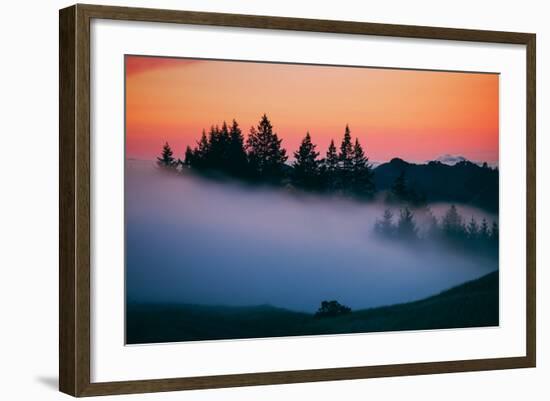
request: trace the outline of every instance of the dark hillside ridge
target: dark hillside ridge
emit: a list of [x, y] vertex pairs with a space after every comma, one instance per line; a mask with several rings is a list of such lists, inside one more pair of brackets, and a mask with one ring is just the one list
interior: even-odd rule
[[242, 307], [164, 304], [127, 304], [127, 344], [253, 338], [329, 334], [378, 332], [499, 326], [499, 272], [495, 271], [478, 279], [468, 282], [419, 301], [369, 309], [357, 310], [345, 315], [328, 318], [316, 318], [311, 314], [297, 312], [266, 305]]
[[428, 202], [436, 202], [440, 201], [461, 203], [479, 207], [497, 213], [499, 202], [499, 174], [498, 169], [494, 169], [467, 161], [462, 161], [452, 166], [436, 161], [432, 161], [426, 164], [414, 164], [395, 157], [390, 162], [382, 164], [374, 169], [374, 179], [377, 190], [389, 190], [397, 177], [404, 171], [408, 186], [425, 195]]

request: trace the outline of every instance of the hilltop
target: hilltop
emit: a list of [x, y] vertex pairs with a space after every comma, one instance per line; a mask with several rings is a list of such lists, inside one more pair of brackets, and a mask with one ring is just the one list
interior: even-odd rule
[[427, 202], [435, 202], [440, 201], [461, 203], [479, 207], [494, 212], [498, 212], [499, 196], [499, 170], [484, 166], [465, 160], [459, 162], [453, 165], [449, 165], [438, 161], [432, 161], [425, 164], [418, 164], [410, 163], [398, 158], [394, 158], [389, 162], [381, 164], [374, 169], [374, 182], [378, 191], [390, 190], [395, 181], [400, 174], [404, 173], [409, 186], [425, 196]]
[[127, 344], [207, 340], [310, 335], [434, 329], [497, 326], [499, 322], [499, 272], [495, 271], [475, 280], [459, 285], [433, 296], [413, 302], [354, 311], [343, 316], [319, 319], [312, 314], [297, 312], [269, 305], [247, 306], [215, 306], [184, 304], [128, 304], [127, 313]]

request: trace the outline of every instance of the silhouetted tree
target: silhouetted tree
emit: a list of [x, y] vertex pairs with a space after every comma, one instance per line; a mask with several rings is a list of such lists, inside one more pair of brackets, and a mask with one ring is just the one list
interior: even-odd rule
[[310, 134], [307, 132], [298, 150], [294, 154], [295, 160], [293, 164], [294, 169], [293, 174], [294, 181], [296, 185], [307, 189], [312, 189], [318, 187], [319, 169], [319, 162], [317, 159], [319, 153], [315, 151], [316, 146], [312, 143]]
[[330, 301], [322, 301], [321, 306], [315, 314], [314, 316], [317, 318], [334, 317], [343, 315], [351, 313], [351, 308], [341, 304], [334, 300]]
[[182, 168], [185, 167], [189, 168], [189, 167], [193, 166], [194, 162], [194, 153], [190, 146], [187, 146], [186, 148], [184, 162], [183, 160]]
[[206, 164], [209, 169], [212, 169], [222, 171], [226, 170], [229, 164], [228, 156], [229, 140], [230, 140], [228, 128], [226, 122], [223, 122], [221, 130], [218, 126], [212, 126], [209, 133], [208, 144], [208, 150], [206, 153]]
[[382, 219], [378, 220], [375, 224], [374, 229], [375, 229], [375, 233], [382, 237], [389, 238], [393, 237], [395, 233], [395, 227], [393, 223], [393, 212], [389, 209], [385, 209]]
[[478, 234], [481, 239], [484, 240], [488, 239], [489, 237], [489, 230], [488, 223], [486, 219], [487, 218], [483, 218], [479, 228]]
[[327, 171], [331, 171], [335, 173], [338, 168], [338, 156], [336, 148], [334, 142], [334, 140], [331, 140], [331, 141], [326, 154], [325, 163], [327, 167]]
[[409, 192], [406, 183], [405, 172], [406, 171], [402, 170], [395, 180], [391, 188], [391, 196], [392, 200], [399, 201], [403, 202], [408, 200]]
[[344, 191], [351, 187], [351, 183], [353, 171], [353, 156], [354, 156], [352, 140], [351, 136], [351, 132], [348, 125], [346, 125], [345, 130], [344, 136], [342, 142], [340, 146], [339, 161], [340, 161], [339, 167], [340, 177]]
[[326, 156], [322, 164], [324, 176], [324, 184], [325, 188], [329, 191], [333, 191], [337, 190], [339, 186], [338, 184], [339, 176], [338, 178], [339, 163], [339, 159], [335, 145], [332, 139], [327, 151]]
[[163, 147], [160, 157], [157, 157], [157, 165], [163, 168], [171, 169], [175, 169], [177, 166], [177, 162], [173, 156], [173, 152], [168, 142], [166, 142]]
[[402, 170], [399, 174], [395, 179], [390, 189], [390, 192], [386, 199], [387, 201], [394, 202], [401, 202], [408, 203], [415, 207], [422, 207], [426, 206], [427, 202], [426, 198], [425, 193], [421, 191], [417, 191], [407, 180], [405, 170]]
[[473, 216], [472, 215], [471, 219], [466, 227], [466, 234], [469, 240], [477, 240], [479, 236], [479, 228], [477, 223]]
[[249, 175], [248, 168], [248, 164], [246, 152], [244, 146], [244, 138], [240, 128], [236, 120], [234, 118], [229, 133], [229, 143], [227, 152], [228, 162], [228, 169], [231, 175], [238, 177], [245, 177]]
[[353, 147], [350, 128], [346, 124], [344, 136], [340, 148], [340, 153], [339, 157], [342, 164], [342, 168], [346, 170], [352, 170], [353, 164]]
[[204, 129], [195, 149], [187, 148], [185, 156], [185, 161], [181, 164], [198, 170], [215, 171], [220, 172], [226, 175], [244, 178], [248, 176], [248, 168], [247, 156], [244, 147], [244, 138], [236, 120], [234, 119], [230, 128], [224, 120], [220, 129], [219, 126], [211, 126], [208, 137]]
[[366, 157], [357, 137], [353, 148], [352, 167], [352, 180], [351, 184], [353, 193], [361, 197], [365, 197], [369, 198], [373, 196], [375, 191], [374, 176], [373, 170], [368, 162], [368, 158]]
[[427, 238], [434, 239], [438, 239], [440, 236], [440, 229], [437, 218], [433, 215], [432, 210], [427, 207], [427, 211], [425, 219], [426, 219], [426, 226], [425, 235]]
[[201, 139], [197, 142], [197, 146], [193, 152], [193, 156], [190, 160], [191, 166], [200, 169], [206, 169], [210, 167], [209, 162], [209, 157], [210, 147], [208, 139], [205, 130], [202, 131]]
[[414, 221], [414, 215], [408, 207], [404, 207], [406, 208], [401, 209], [399, 219], [397, 223], [396, 232], [397, 235], [400, 239], [413, 240], [417, 238], [417, 230], [416, 225]]
[[281, 178], [286, 160], [287, 160], [286, 151], [281, 145], [282, 139], [278, 138], [277, 134], [273, 132], [273, 127], [266, 114], [264, 114], [261, 119], [257, 127], [251, 127], [250, 134], [247, 143], [248, 158], [251, 166], [257, 178], [262, 178], [273, 181]]
[[451, 206], [443, 217], [442, 222], [442, 226], [443, 232], [448, 238], [458, 239], [463, 236], [464, 232], [464, 228], [462, 218], [458, 212], [455, 205], [451, 205]]

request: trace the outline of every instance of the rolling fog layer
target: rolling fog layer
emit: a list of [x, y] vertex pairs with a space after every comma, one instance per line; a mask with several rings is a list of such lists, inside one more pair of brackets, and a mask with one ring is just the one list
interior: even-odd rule
[[[355, 309], [405, 302], [432, 295], [451, 286], [479, 277], [497, 268], [496, 261], [481, 261], [439, 251], [418, 251], [402, 245], [376, 239], [372, 233], [374, 222], [383, 214], [384, 204], [364, 204], [325, 197], [291, 195], [280, 190], [252, 189], [236, 184], [220, 183], [189, 176], [169, 175], [158, 172], [152, 162], [129, 160], [126, 166], [126, 261], [127, 299], [132, 302], [168, 302], [227, 305], [251, 305], [266, 304], [314, 313], [322, 300], [334, 299]], [[491, 222], [494, 216], [470, 208], [462, 210], [464, 218], [487, 216]], [[448, 205], [438, 204], [434, 211], [435, 216], [443, 213]]]

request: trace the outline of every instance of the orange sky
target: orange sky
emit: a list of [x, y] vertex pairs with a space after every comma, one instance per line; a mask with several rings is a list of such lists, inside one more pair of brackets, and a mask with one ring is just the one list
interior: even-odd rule
[[415, 163], [431, 160], [445, 154], [461, 155], [471, 160], [498, 163], [498, 108], [499, 86], [497, 74], [483, 74], [279, 64], [130, 56], [126, 56], [126, 156], [133, 158], [152, 159], [159, 154], [163, 143], [169, 141], [177, 157], [183, 158], [186, 145], [195, 145], [203, 129], [236, 118], [246, 138], [251, 126], [256, 124], [263, 113], [267, 114], [290, 156], [295, 151], [307, 130], [323, 155], [332, 137], [338, 147], [344, 132], [345, 125], [349, 124], [353, 137], [358, 137], [371, 161], [384, 162], [396, 156]]

